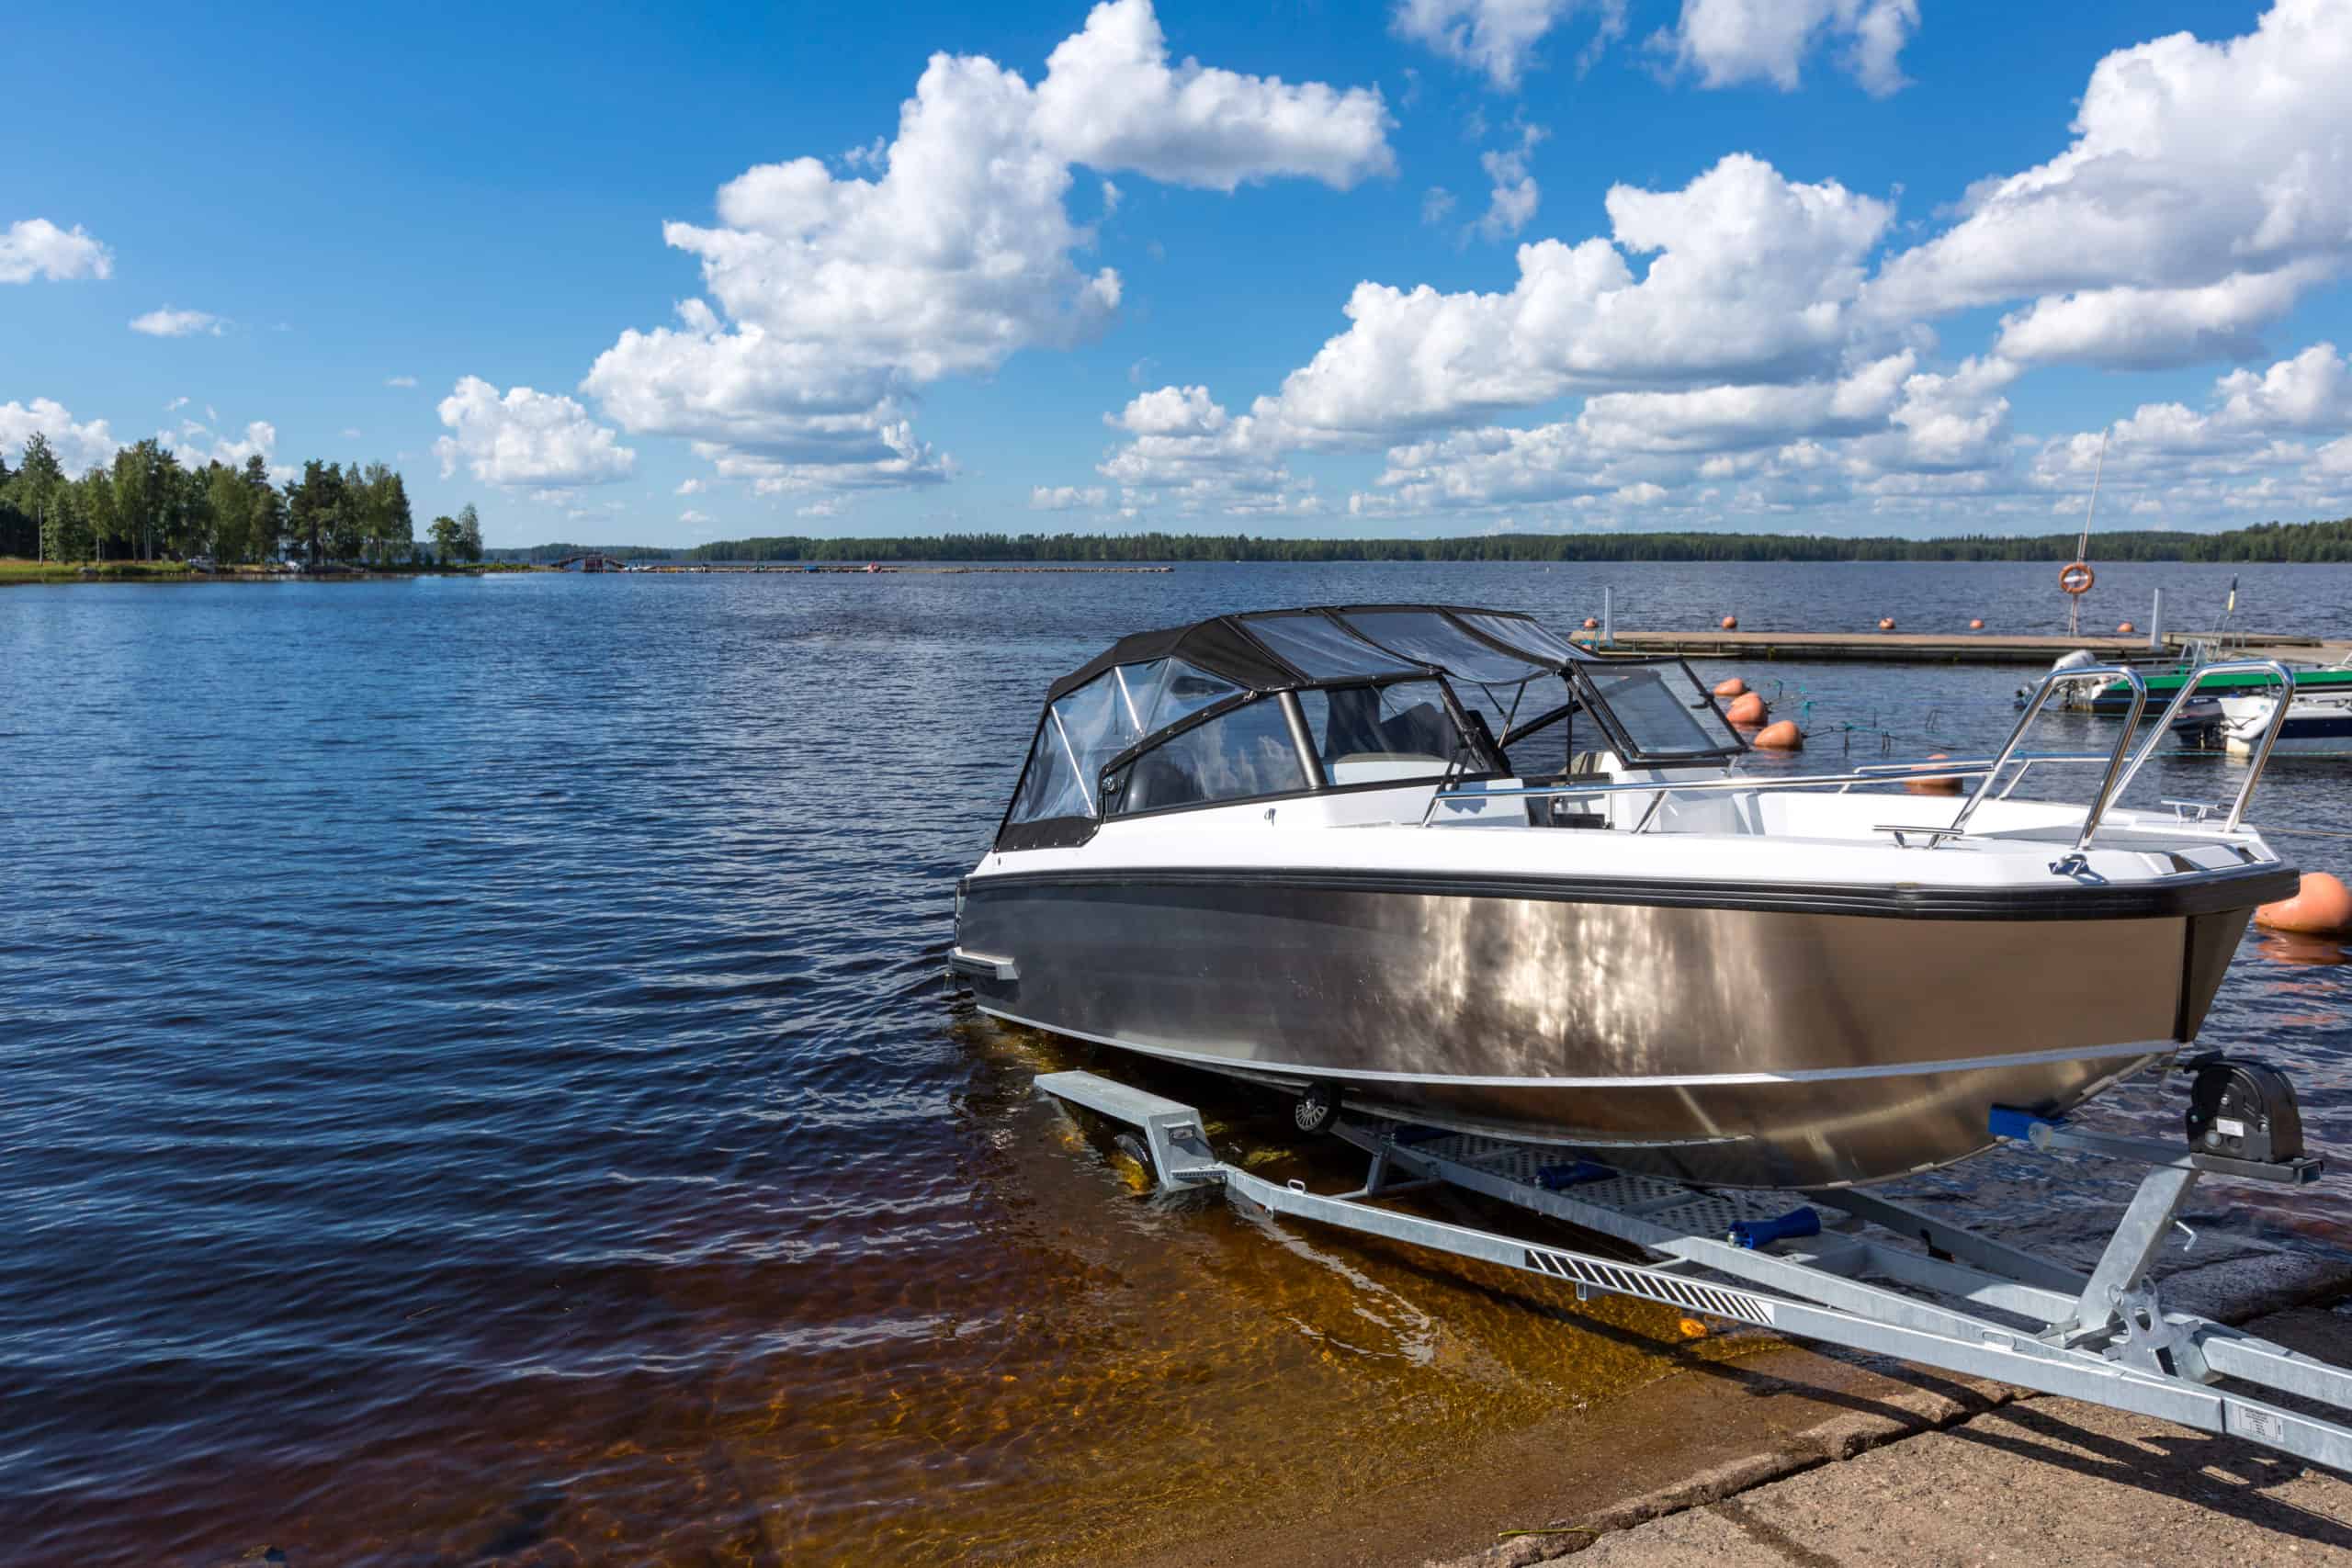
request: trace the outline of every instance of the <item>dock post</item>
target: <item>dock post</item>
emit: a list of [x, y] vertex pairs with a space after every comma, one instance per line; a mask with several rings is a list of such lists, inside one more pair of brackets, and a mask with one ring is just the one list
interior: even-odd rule
[[1604, 585], [1602, 613], [1601, 641], [1603, 647], [1613, 647], [1613, 617], [1612, 591]]
[[2148, 645], [2151, 650], [2160, 652], [2164, 647], [2164, 626], [2163, 622], [2164, 591], [2160, 586], [2154, 589], [2149, 625]]

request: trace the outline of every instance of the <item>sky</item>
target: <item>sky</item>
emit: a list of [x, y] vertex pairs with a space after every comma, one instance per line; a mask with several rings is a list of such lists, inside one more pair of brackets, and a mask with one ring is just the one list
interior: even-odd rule
[[40, 148], [0, 173], [0, 457], [40, 431], [76, 469], [153, 434], [187, 458], [391, 461], [406, 473], [420, 522], [475, 502], [489, 542], [685, 545], [759, 535], [1147, 530], [1352, 536], [1703, 528], [1838, 534], [2049, 533], [2079, 525], [2098, 469], [2101, 525], [2215, 528], [2351, 513], [2352, 0], [1994, 6], [1939, 0], [1110, 0], [1104, 4], [398, 8], [250, 6], [226, 28], [100, 7], [38, 7], [10, 23], [12, 122]]

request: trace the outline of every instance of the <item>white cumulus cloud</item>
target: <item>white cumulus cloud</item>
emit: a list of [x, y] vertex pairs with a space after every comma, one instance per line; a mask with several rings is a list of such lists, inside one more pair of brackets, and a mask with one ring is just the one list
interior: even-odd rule
[[1214, 402], [1206, 386], [1176, 387], [1172, 385], [1138, 394], [1118, 414], [1103, 416], [1106, 423], [1133, 434], [1164, 436], [1205, 435], [1225, 428], [1229, 420], [1226, 410]]
[[1479, 231], [1491, 241], [1517, 235], [1534, 218], [1540, 200], [1540, 186], [1527, 166], [1534, 147], [1549, 134], [1542, 126], [1521, 124], [1519, 145], [1483, 152], [1479, 160], [1492, 185], [1489, 207], [1478, 223]]
[[0, 284], [28, 283], [37, 277], [56, 281], [86, 278], [105, 279], [112, 274], [112, 251], [77, 225], [69, 231], [42, 218], [15, 221], [0, 233]]
[[1579, 9], [1596, 16], [1596, 31], [1578, 63], [1587, 64], [1611, 40], [1623, 33], [1625, 0], [1400, 0], [1392, 13], [1392, 29], [1400, 37], [1424, 45], [1440, 55], [1484, 73], [1498, 90], [1516, 90], [1540, 40]]
[[1254, 514], [1308, 514], [1322, 509], [1311, 481], [1297, 480], [1281, 461], [1278, 440], [1271, 425], [1252, 415], [1234, 416], [1209, 398], [1205, 388], [1168, 386], [1140, 394], [1106, 423], [1134, 437], [1097, 464], [1097, 472], [1120, 486], [1123, 512], [1127, 514], [1168, 503], [1188, 513]]
[[1390, 118], [1377, 88], [1335, 89], [1320, 83], [1292, 84], [1205, 66], [1190, 58], [1171, 65], [1164, 35], [1149, 0], [1107, 0], [1092, 8], [1081, 31], [1057, 45], [1035, 97], [1035, 129], [1042, 143], [1065, 161], [1103, 170], [1129, 170], [1160, 182], [1230, 191], [1240, 183], [1280, 175], [1311, 177], [1344, 190], [1368, 175], [1393, 173], [1395, 161], [1385, 139]]
[[2075, 433], [2043, 443], [2031, 461], [2033, 480], [2065, 503], [2087, 492], [2106, 434], [2101, 509], [2110, 495], [2143, 513], [2177, 522], [2341, 514], [2352, 499], [2352, 366], [2332, 343], [2317, 343], [2261, 370], [2242, 367], [2215, 379], [2199, 409], [2177, 401], [2145, 403], [2105, 429]]
[[[1888, 205], [1835, 184], [1790, 182], [1759, 159], [1734, 153], [1679, 191], [1655, 192], [1617, 185], [1605, 197], [1614, 238], [1521, 244], [1517, 285], [1506, 293], [1451, 293], [1360, 282], [1345, 307], [1351, 323], [1253, 411], [1300, 439], [1341, 445], [1394, 432], [1458, 424], [1486, 411], [1536, 404], [1577, 389], [1803, 378], [1832, 368], [1848, 343], [1866, 256], [1892, 217]], [[1654, 252], [1645, 274], [1637, 278], [1625, 257]]]
[[1698, 73], [1702, 86], [1722, 87], [1750, 81], [1766, 81], [1787, 92], [1799, 87], [1804, 59], [1824, 44], [1840, 45], [1840, 63], [1868, 93], [1883, 97], [1905, 85], [1897, 59], [1919, 22], [1918, 0], [1685, 0], [1677, 25], [1652, 41]]
[[67, 409], [53, 400], [35, 397], [28, 405], [15, 400], [0, 403], [0, 453], [20, 461], [23, 446], [36, 434], [44, 435], [65, 472], [74, 477], [94, 465], [111, 461], [119, 445], [104, 419], [76, 423]]
[[2023, 361], [2087, 363], [2111, 368], [2157, 368], [2203, 360], [2253, 357], [2261, 352], [2257, 329], [2286, 314], [2301, 294], [2333, 270], [2324, 262], [2301, 260], [2267, 273], [2234, 273], [2214, 284], [2177, 288], [2153, 288], [2121, 286], [2042, 298], [2027, 310], [2003, 317], [1997, 345], [2001, 354]]
[[202, 334], [219, 336], [223, 334], [226, 323], [218, 315], [198, 310], [175, 309], [165, 306], [134, 318], [128, 323], [132, 331], [147, 335], [161, 337], [181, 337]]
[[1030, 509], [1036, 511], [1064, 511], [1082, 509], [1099, 509], [1108, 502], [1108, 491], [1102, 487], [1076, 487], [1064, 485], [1057, 487], [1034, 486], [1029, 500]]
[[618, 445], [615, 431], [596, 425], [583, 408], [571, 398], [517, 386], [502, 395], [493, 385], [470, 375], [459, 380], [436, 408], [441, 423], [452, 432], [434, 444], [445, 478], [454, 475], [461, 463], [479, 481], [502, 486], [534, 485], [560, 489], [623, 479], [634, 468], [635, 451]]
[[627, 332], [597, 359], [582, 386], [628, 432], [684, 435], [741, 460], [762, 480], [783, 489], [835, 483], [853, 468], [867, 471], [853, 483], [925, 482], [945, 468], [910, 432], [907, 398], [941, 377], [990, 373], [1023, 347], [1071, 345], [1099, 332], [1121, 301], [1122, 281], [1114, 268], [1080, 265], [1095, 236], [1068, 210], [1076, 165], [1214, 189], [1288, 175], [1343, 186], [1394, 168], [1377, 90], [1287, 83], [1171, 60], [1148, 0], [1119, 0], [1093, 7], [1082, 30], [1054, 50], [1040, 85], [987, 58], [933, 55], [900, 111], [896, 137], [856, 160], [844, 178], [814, 157], [756, 166], [720, 188], [716, 225], [665, 224], [668, 243], [698, 258], [707, 296], [680, 305], [678, 326]]
[[1872, 308], [1892, 318], [1910, 319], [2029, 298], [2032, 305], [2005, 320], [1999, 351], [2012, 358], [2143, 367], [2248, 353], [2258, 331], [2280, 319], [2301, 295], [2352, 264], [2352, 141], [2342, 106], [2342, 84], [2352, 70], [2352, 18], [2340, 0], [2280, 0], [2248, 36], [2210, 43], [2182, 32], [2113, 52], [2096, 65], [2074, 124], [2075, 141], [2051, 162], [1974, 186], [1950, 230], [1889, 261], [1871, 288]]
[[183, 462], [192, 467], [216, 461], [229, 467], [241, 467], [252, 457], [261, 457], [266, 467], [271, 467], [278, 436], [275, 426], [266, 421], [250, 421], [241, 437], [223, 435], [193, 421], [184, 421], [177, 432], [158, 432], [158, 443], [174, 450]]

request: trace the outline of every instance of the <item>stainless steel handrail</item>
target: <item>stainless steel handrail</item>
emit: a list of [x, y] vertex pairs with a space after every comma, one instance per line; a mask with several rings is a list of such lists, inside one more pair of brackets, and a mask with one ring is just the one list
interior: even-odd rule
[[[1759, 791], [1894, 783], [1976, 776], [1994, 767], [1993, 760], [1962, 760], [1935, 763], [1865, 765], [1853, 773], [1815, 775], [1735, 775], [1715, 779], [1453, 789], [1434, 793], [1433, 800], [1510, 799], [1623, 794], [1673, 794], [1695, 792]], [[2023, 761], [2091, 762], [2108, 760], [2105, 752], [2040, 752], [2020, 754], [2010, 760]]]
[[2147, 697], [2145, 683], [2137, 671], [2123, 664], [2086, 665], [2044, 675], [1993, 765], [1984, 773], [1979, 786], [1953, 818], [1952, 829], [1961, 830], [1989, 794], [1997, 776], [2017, 753], [2022, 740], [2052, 694], [2061, 684], [2096, 677], [2125, 680], [2134, 691], [2132, 705], [2098, 789], [2086, 811], [2085, 822], [2075, 846], [2077, 852], [2087, 844], [2099, 821], [2143, 714]]
[[1935, 764], [1906, 773], [1878, 773], [1776, 777], [1749, 775], [1691, 781], [1663, 781], [1581, 785], [1565, 784], [1443, 791], [1434, 796], [1439, 800], [1505, 799], [1625, 794], [1674, 794], [1701, 792], [1779, 790], [1865, 783], [1892, 783], [1905, 780], [1973, 776], [1990, 764], [1981, 762]]
[[2271, 675], [2281, 687], [2261, 744], [2250, 761], [2248, 773], [2226, 821], [2224, 830], [2235, 830], [2285, 721], [2297, 685], [2292, 669], [2276, 660], [2240, 660], [2208, 663], [2193, 669], [2124, 773], [2115, 791], [2119, 797], [2164, 739], [2197, 689], [2209, 676], [2241, 673]]
[[2125, 769], [2132, 739], [2136, 734], [2146, 705], [2147, 693], [2144, 679], [2127, 667], [2124, 675], [2133, 691], [2132, 705], [2098, 788], [2086, 812], [2084, 824], [2074, 849], [2079, 853], [2087, 848], [2106, 810], [2119, 792], [2118, 780]]

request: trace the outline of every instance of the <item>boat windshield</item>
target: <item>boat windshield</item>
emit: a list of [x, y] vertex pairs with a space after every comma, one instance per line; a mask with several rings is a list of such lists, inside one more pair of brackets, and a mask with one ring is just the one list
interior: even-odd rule
[[1239, 686], [1203, 671], [1179, 658], [1116, 666], [1047, 705], [1007, 820], [1014, 825], [1061, 818], [1092, 818], [1102, 815], [1095, 795], [1100, 770], [1113, 758], [1147, 735], [1242, 692]]
[[1686, 665], [1678, 660], [1654, 662], [1579, 666], [1577, 672], [1598, 718], [1627, 761], [1656, 763], [1715, 757], [1739, 752], [1743, 745]]

